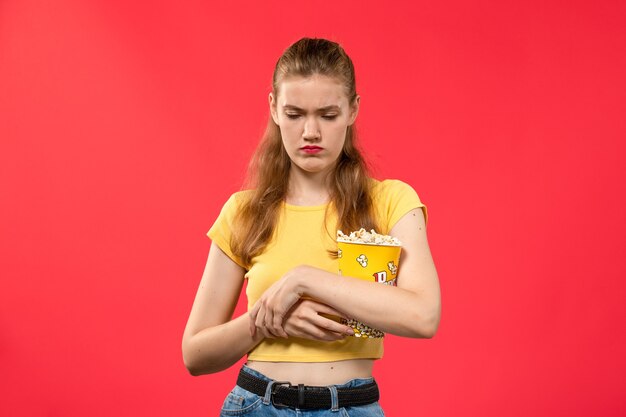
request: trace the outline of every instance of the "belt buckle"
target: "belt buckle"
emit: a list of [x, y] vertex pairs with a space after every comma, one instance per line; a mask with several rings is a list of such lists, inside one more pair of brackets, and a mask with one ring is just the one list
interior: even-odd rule
[[290, 408], [290, 406], [285, 404], [279, 403], [275, 401], [274, 396], [277, 387], [282, 386], [292, 387], [292, 383], [285, 381], [275, 381], [272, 386], [270, 396], [271, 402], [275, 407]]

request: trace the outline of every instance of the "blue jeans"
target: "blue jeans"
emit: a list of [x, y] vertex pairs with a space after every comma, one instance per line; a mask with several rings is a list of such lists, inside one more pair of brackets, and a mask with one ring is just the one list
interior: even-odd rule
[[[273, 416], [282, 417], [384, 417], [384, 413], [378, 402], [360, 406], [350, 407], [344, 407], [332, 409], [308, 409], [304, 410], [287, 408], [283, 407], [279, 408], [275, 407], [271, 402], [269, 397], [269, 393], [264, 396], [260, 396], [250, 392], [236, 385], [226, 398], [223, 404], [220, 417], [234, 416], [265, 417]], [[373, 377], [353, 379], [341, 385], [331, 385], [329, 388], [334, 403], [336, 403], [337, 393], [337, 388], [355, 387], [364, 385], [373, 382]], [[248, 373], [261, 378], [267, 381], [273, 380], [259, 372], [244, 365], [243, 370]]]

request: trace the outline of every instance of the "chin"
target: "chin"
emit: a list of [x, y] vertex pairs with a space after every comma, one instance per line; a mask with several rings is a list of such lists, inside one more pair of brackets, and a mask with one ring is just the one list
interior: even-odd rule
[[309, 158], [299, 159], [292, 160], [292, 164], [294, 165], [301, 171], [312, 174], [316, 174], [322, 172], [329, 172], [333, 170], [335, 163], [329, 163], [328, 158], [310, 157]]
[[328, 166], [314, 165], [313, 164], [309, 165], [304, 164], [302, 165], [298, 165], [299, 169], [305, 172], [313, 174], [318, 173], [325, 171], [326, 171], [330, 168]]

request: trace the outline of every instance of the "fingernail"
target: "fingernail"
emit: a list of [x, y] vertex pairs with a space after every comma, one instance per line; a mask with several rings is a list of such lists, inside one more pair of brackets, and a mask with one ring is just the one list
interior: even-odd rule
[[348, 328], [346, 331], [346, 334], [350, 335], [354, 335], [354, 330], [352, 328]]

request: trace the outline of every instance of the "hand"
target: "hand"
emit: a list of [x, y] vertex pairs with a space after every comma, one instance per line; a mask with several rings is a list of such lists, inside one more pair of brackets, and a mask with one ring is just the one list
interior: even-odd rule
[[343, 339], [348, 335], [354, 335], [354, 331], [349, 326], [341, 324], [335, 321], [320, 315], [320, 313], [343, 317], [342, 313], [325, 304], [320, 303], [316, 301], [307, 299], [301, 299], [293, 306], [286, 316], [283, 325], [284, 330], [290, 336], [294, 336], [319, 341], [334, 341]]
[[307, 266], [300, 266], [292, 269], [266, 290], [249, 312], [250, 322], [250, 332], [253, 337], [257, 329], [267, 338], [283, 337], [288, 338], [289, 336], [283, 328], [283, 322], [286, 315], [294, 304], [301, 298], [302, 293], [298, 285], [298, 280], [306, 271]]

